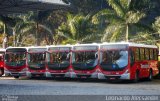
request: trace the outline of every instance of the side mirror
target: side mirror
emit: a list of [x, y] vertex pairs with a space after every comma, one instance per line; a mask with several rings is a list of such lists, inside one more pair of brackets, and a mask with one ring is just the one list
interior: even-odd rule
[[130, 65], [133, 66], [135, 61], [135, 59], [134, 54], [132, 50], [130, 50]]
[[98, 58], [98, 54], [96, 52], [95, 57], [96, 58]]

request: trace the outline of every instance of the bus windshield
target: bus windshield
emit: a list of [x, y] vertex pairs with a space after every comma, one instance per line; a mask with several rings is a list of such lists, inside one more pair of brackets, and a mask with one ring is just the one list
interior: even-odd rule
[[69, 63], [70, 57], [69, 56], [69, 52], [53, 52], [55, 53], [50, 53], [49, 56], [50, 56], [50, 60], [47, 62], [52, 63]]
[[48, 67], [51, 69], [57, 70], [60, 69], [60, 70], [65, 69], [68, 67], [69, 67], [70, 63], [70, 52], [68, 51], [69, 52], [61, 51], [57, 52], [59, 51], [55, 52], [48, 53]]
[[45, 56], [46, 56], [45, 52], [41, 52], [43, 53], [40, 52], [38, 53], [28, 53], [28, 61], [29, 69], [38, 70], [46, 69], [45, 68]]
[[123, 70], [128, 64], [128, 51], [126, 50], [122, 50], [116, 49], [118, 50], [110, 50], [102, 51], [101, 53], [101, 57], [100, 64], [102, 68], [102, 69], [107, 70]]
[[4, 61], [4, 55], [5, 53], [4, 52], [0, 52], [0, 62]]
[[12, 66], [21, 66], [25, 65], [26, 61], [26, 54], [24, 52], [20, 52], [16, 53], [17, 52], [11, 53], [13, 52], [9, 53], [6, 53], [5, 57], [5, 61], [7, 65]]
[[28, 56], [28, 63], [39, 63], [37, 64], [41, 63], [39, 64], [45, 63], [45, 58], [46, 54], [44, 53], [29, 53]]
[[72, 58], [73, 56], [72, 60], [72, 64], [74, 68], [74, 69], [81, 70], [90, 70], [94, 68], [98, 63], [98, 54], [97, 53], [99, 52], [95, 51], [75, 51], [74, 53], [73, 51]]

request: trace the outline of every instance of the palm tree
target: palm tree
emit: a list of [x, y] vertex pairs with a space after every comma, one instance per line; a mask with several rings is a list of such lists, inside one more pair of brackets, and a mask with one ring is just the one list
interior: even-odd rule
[[61, 37], [64, 37], [65, 39], [66, 40], [62, 42], [67, 43], [79, 43], [93, 41], [92, 37], [97, 38], [95, 37], [96, 29], [95, 30], [96, 26], [92, 21], [92, 15], [90, 15], [84, 16], [79, 14], [79, 15], [74, 16], [70, 14], [68, 14], [68, 15], [67, 18], [68, 16], [67, 22], [65, 25], [64, 23], [59, 27], [58, 31], [58, 35]]
[[[47, 26], [43, 24], [44, 19], [45, 19], [50, 15], [51, 11], [42, 11], [44, 12], [40, 11], [38, 12], [34, 13], [36, 12], [30, 12], [26, 17], [26, 22], [32, 24], [32, 29], [31, 29], [33, 33], [36, 33], [34, 35], [36, 39], [36, 45], [38, 45], [39, 46], [41, 41], [44, 35], [45, 36], [45, 38], [47, 33], [49, 37], [53, 37], [52, 32], [52, 30]], [[46, 33], [47, 32], [42, 33], [41, 31], [44, 30], [48, 32]], [[35, 29], [37, 30], [34, 30]], [[36, 32], [33, 32], [34, 31]]]
[[156, 17], [156, 19], [152, 26], [153, 26], [153, 28], [155, 32], [154, 36], [155, 36], [157, 44], [160, 46], [160, 16]]
[[109, 41], [127, 41], [128, 43], [129, 38], [129, 34], [134, 34], [139, 31], [143, 29], [143, 31], [148, 27], [139, 22], [141, 21], [140, 20], [146, 16], [145, 13], [142, 12], [137, 10], [132, 10], [131, 7], [131, 1], [133, 0], [107, 0], [108, 4], [110, 5], [112, 9], [105, 9], [97, 13], [96, 16], [100, 18], [106, 18], [107, 21], [106, 21], [108, 25], [106, 29], [105, 30], [104, 36], [102, 37], [102, 41], [105, 41], [109, 39]]
[[[13, 28], [15, 32], [15, 36], [18, 43], [20, 43], [16, 45], [31, 45], [35, 44], [36, 45], [40, 45], [43, 40], [45, 40], [47, 44], [50, 44], [50, 40], [51, 41], [53, 36], [52, 31], [48, 26], [43, 23], [43, 20], [49, 15], [47, 11], [46, 13], [48, 14], [40, 14], [38, 15], [33, 12], [29, 12], [28, 14], [24, 15], [17, 16], [22, 19], [21, 21], [17, 21], [17, 22], [14, 28]], [[31, 41], [28, 41], [29, 40]]]
[[0, 19], [3, 24], [3, 31], [4, 37], [3, 44], [3, 48], [6, 48], [8, 44], [8, 36], [10, 35], [9, 30], [13, 27], [14, 27], [16, 23], [16, 19], [14, 18], [13, 17], [0, 15]]

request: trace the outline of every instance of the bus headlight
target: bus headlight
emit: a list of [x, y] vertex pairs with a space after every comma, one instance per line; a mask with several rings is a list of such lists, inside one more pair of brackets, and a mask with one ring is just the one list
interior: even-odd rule
[[21, 72], [25, 72], [28, 71], [28, 68], [24, 68], [24, 70], [23, 68]]
[[124, 73], [124, 74], [128, 74], [129, 72], [128, 68]]

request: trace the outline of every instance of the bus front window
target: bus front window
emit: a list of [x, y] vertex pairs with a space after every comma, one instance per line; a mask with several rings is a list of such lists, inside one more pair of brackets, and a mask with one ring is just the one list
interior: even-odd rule
[[101, 57], [101, 67], [106, 70], [121, 70], [125, 68], [128, 64], [128, 51], [124, 50], [108, 50], [101, 53], [101, 55], [102, 59]]
[[96, 58], [96, 52], [76, 52], [74, 53], [75, 57], [75, 60], [72, 62], [79, 63], [92, 63], [93, 64], [95, 62]]
[[50, 61], [48, 62], [53, 63], [69, 63], [70, 57], [69, 58], [69, 53], [67, 52], [59, 52], [55, 53], [50, 53]]
[[48, 66], [50, 69], [57, 70], [62, 70], [68, 68], [70, 64], [70, 52], [51, 52], [53, 53], [49, 53], [48, 56], [49, 57]]
[[5, 61], [7, 65], [14, 66], [21, 66], [25, 65], [26, 59], [26, 54], [20, 53], [7, 53], [5, 56]]
[[29, 53], [29, 56], [28, 60], [29, 58], [29, 63], [41, 63], [39, 64], [45, 63], [45, 53]]
[[97, 52], [95, 51], [91, 51], [85, 52], [87, 51], [81, 52], [76, 51], [78, 52], [73, 52], [72, 64], [74, 68], [79, 70], [84, 69], [88, 70], [89, 68], [89, 70], [94, 68], [98, 63], [98, 61]]
[[46, 69], [45, 68], [45, 58], [46, 54], [44, 53], [29, 53], [28, 56], [28, 61], [29, 69], [38, 70]]

